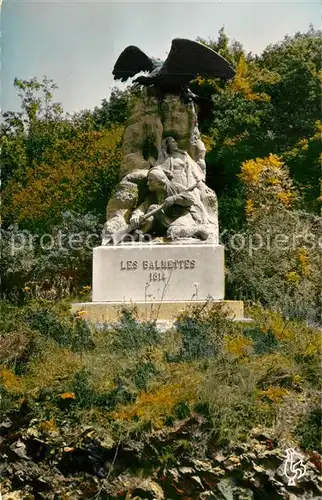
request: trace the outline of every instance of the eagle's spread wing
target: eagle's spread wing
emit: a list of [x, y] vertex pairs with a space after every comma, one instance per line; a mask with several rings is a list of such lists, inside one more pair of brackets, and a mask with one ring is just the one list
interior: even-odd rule
[[138, 47], [134, 46], [128, 46], [120, 55], [117, 60], [113, 69], [114, 79], [118, 79], [123, 82], [127, 80], [128, 78], [133, 76], [142, 71], [147, 71], [151, 72], [155, 66], [152, 60], [142, 51]]
[[213, 50], [197, 42], [185, 39], [176, 38], [172, 41], [171, 50], [158, 75], [167, 80], [171, 80], [176, 83], [186, 84], [198, 75], [202, 76], [232, 78], [235, 74], [235, 72], [226, 59], [225, 59]]

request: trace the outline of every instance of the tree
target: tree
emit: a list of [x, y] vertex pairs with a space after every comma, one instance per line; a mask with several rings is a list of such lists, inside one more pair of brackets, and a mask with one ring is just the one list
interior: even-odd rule
[[118, 170], [120, 159], [120, 145], [123, 129], [119, 127], [115, 127], [109, 131], [74, 131], [74, 137], [57, 139], [55, 145], [43, 152], [41, 160], [37, 165], [26, 168], [23, 179], [13, 176], [8, 183], [3, 193], [3, 216], [6, 223], [18, 222], [22, 227], [36, 232], [49, 230], [56, 224], [60, 222], [64, 211], [71, 210], [83, 214], [92, 211], [104, 218], [105, 208], [108, 198], [118, 180]]
[[3, 187], [8, 181], [13, 174], [23, 178], [26, 168], [35, 166], [40, 161], [45, 150], [54, 146], [57, 135], [67, 128], [63, 118], [63, 111], [61, 105], [52, 101], [53, 97], [53, 91], [57, 89], [57, 85], [51, 80], [46, 77], [40, 82], [35, 78], [28, 80], [20, 80], [15, 78], [14, 83], [21, 101], [21, 112], [8, 112], [3, 114], [4, 119], [0, 129], [0, 133], [2, 144], [1, 156], [2, 178]]
[[93, 119], [96, 129], [109, 128], [117, 124], [120, 125], [124, 125], [130, 116], [133, 97], [137, 94], [138, 90], [133, 87], [129, 87], [123, 91], [114, 86], [111, 92], [109, 100], [103, 99], [100, 106], [95, 108], [92, 113]]
[[98, 129], [91, 112], [85, 111], [72, 115], [64, 114], [60, 105], [53, 102], [53, 91], [58, 87], [45, 76], [41, 82], [34, 78], [28, 81], [15, 79], [14, 83], [21, 99], [21, 109], [19, 113], [7, 113], [1, 128], [2, 145], [1, 160], [3, 174], [2, 213], [5, 227], [17, 221], [22, 227], [33, 231], [48, 230], [60, 221], [64, 210], [75, 210], [81, 214], [93, 211], [103, 218], [108, 198], [118, 180], [119, 150], [123, 128], [110, 122], [108, 130], [103, 127]]
[[[283, 42], [268, 47], [261, 56], [246, 55], [238, 42], [230, 43], [222, 29], [216, 41], [211, 40], [205, 43], [225, 56], [236, 68], [236, 77], [225, 84], [217, 79], [196, 79], [194, 90], [197, 95], [210, 97], [213, 103], [210, 115], [201, 125], [202, 132], [207, 136], [207, 146], [208, 183], [219, 193], [219, 208], [225, 225], [233, 220], [242, 225], [241, 211], [243, 192], [238, 175], [243, 162], [275, 154], [283, 158], [286, 164], [290, 166], [290, 172], [299, 185], [306, 207], [316, 210], [319, 186], [319, 164], [318, 142], [316, 138], [316, 123], [320, 116], [321, 80], [321, 33], [311, 28], [308, 32], [285, 38]], [[232, 203], [236, 205], [233, 213]], [[229, 214], [224, 213], [229, 207]]]

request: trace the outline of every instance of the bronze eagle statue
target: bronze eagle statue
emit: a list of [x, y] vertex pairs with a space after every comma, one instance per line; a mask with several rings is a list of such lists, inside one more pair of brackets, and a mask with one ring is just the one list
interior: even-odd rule
[[188, 86], [190, 81], [198, 76], [211, 77], [218, 77], [226, 79], [230, 79], [235, 75], [235, 71], [231, 66], [226, 59], [210, 48], [198, 42], [180, 38], [175, 38], [172, 42], [171, 49], [166, 60], [163, 62], [160, 60], [148, 57], [142, 50], [135, 46], [128, 46], [120, 55], [115, 63], [113, 71], [114, 79], [124, 82], [129, 78], [141, 72], [149, 73], [145, 76], [139, 76], [132, 82], [138, 85], [142, 85], [148, 87], [153, 86], [158, 92], [160, 96], [171, 94], [179, 95], [186, 103], [197, 98], [191, 91]]

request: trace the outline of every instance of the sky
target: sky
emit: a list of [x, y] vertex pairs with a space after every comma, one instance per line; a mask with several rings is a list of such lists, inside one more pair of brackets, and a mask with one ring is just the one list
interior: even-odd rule
[[[109, 96], [112, 88], [117, 83], [113, 80], [112, 71], [115, 61], [124, 48], [129, 45], [136, 45], [150, 56], [165, 59], [173, 38], [180, 37], [195, 40], [198, 36], [205, 39], [216, 38], [219, 30], [224, 25], [228, 38], [240, 41], [247, 52], [260, 53], [269, 44], [282, 40], [286, 34], [291, 35], [298, 31], [306, 32], [311, 22], [315, 28], [320, 28], [321, 22], [320, 0], [304, 1], [277, 1], [266, 2], [261, 0], [245, 1], [213, 0], [206, 2], [161, 1], [149, 0], [142, 2], [119, 0], [115, 2], [107, 0], [96, 1], [24, 0], [3, 0], [1, 12], [2, 45], [1, 62], [1, 107], [3, 111], [19, 109], [19, 99], [13, 86], [13, 78], [28, 79], [35, 77], [41, 79], [44, 75], [54, 80], [59, 87], [54, 96], [55, 100], [61, 102], [65, 110], [69, 112], [92, 109]], [[121, 89], [125, 85], [117, 84]]]

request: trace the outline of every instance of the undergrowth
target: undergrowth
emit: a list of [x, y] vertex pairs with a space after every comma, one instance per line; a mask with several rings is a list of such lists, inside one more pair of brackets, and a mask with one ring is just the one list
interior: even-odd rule
[[316, 402], [320, 387], [321, 355], [320, 332], [304, 323], [284, 318], [279, 314], [253, 306], [247, 312], [254, 320], [250, 323], [231, 322], [222, 308], [210, 302], [205, 306], [189, 308], [178, 317], [173, 329], [165, 334], [160, 334], [154, 322], [138, 322], [135, 310], [123, 310], [118, 324], [112, 329], [97, 329], [90, 325], [78, 314], [71, 315], [67, 303], [43, 301], [31, 301], [23, 308], [15, 307], [4, 302], [0, 303], [2, 318], [0, 342], [0, 418], [26, 405], [41, 429], [47, 422], [55, 422], [59, 432], [59, 425], [82, 426], [98, 426], [107, 430], [116, 439], [121, 435], [151, 429], [159, 429], [198, 413], [206, 417], [215, 444], [223, 447], [246, 440], [252, 428], [259, 425], [275, 429], [282, 413], [292, 413], [292, 429], [278, 429], [287, 437], [292, 436], [303, 449], [317, 451], [320, 433], [320, 413]]

